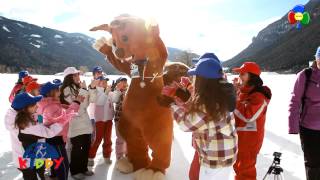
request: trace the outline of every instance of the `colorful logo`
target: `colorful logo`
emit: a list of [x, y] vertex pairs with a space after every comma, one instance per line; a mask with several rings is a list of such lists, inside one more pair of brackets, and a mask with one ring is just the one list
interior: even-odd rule
[[309, 13], [305, 11], [305, 7], [302, 5], [297, 5], [290, 11], [289, 11], [288, 15], [288, 19], [289, 23], [293, 25], [296, 24], [296, 28], [298, 29], [301, 29], [302, 25], [308, 25], [310, 22], [310, 15]]
[[61, 164], [63, 160], [63, 157], [60, 157], [56, 149], [52, 146], [46, 143], [40, 142], [37, 143], [31, 144], [27, 149], [26, 147], [23, 157], [19, 157], [19, 168], [22, 169], [31, 168], [31, 169], [35, 168], [38, 169], [44, 166], [47, 169], [51, 168], [55, 164], [54, 169], [58, 169]]

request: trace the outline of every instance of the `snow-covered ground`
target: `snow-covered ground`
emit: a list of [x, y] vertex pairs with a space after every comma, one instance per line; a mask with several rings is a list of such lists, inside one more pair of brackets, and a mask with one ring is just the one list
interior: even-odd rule
[[[265, 82], [271, 89], [274, 94], [269, 106], [266, 124], [266, 134], [264, 143], [257, 163], [258, 179], [260, 180], [267, 171], [273, 159], [272, 155], [275, 150], [283, 153], [281, 165], [285, 171], [284, 174], [286, 180], [301, 180], [305, 179], [304, 174], [303, 156], [298, 135], [288, 135], [287, 121], [288, 111], [288, 104], [292, 87], [295, 80], [295, 75], [279, 75], [271, 73], [264, 73], [262, 76]], [[13, 85], [17, 78], [17, 75], [4, 74], [0, 74], [1, 89], [0, 100], [1, 100], [0, 117], [2, 117], [2, 121], [0, 124], [0, 179], [2, 180], [21, 179], [21, 175], [17, 169], [13, 166], [11, 155], [9, 134], [4, 127], [3, 118], [5, 113], [9, 106], [8, 96]], [[188, 169], [194, 152], [191, 146], [191, 134], [182, 132], [177, 127], [173, 130], [175, 131], [172, 153], [172, 162], [170, 167], [167, 172], [167, 180], [188, 180]], [[133, 175], [122, 175], [114, 169], [114, 162], [111, 166], [104, 165], [100, 148], [96, 160], [97, 164], [94, 168], [96, 174], [92, 177], [86, 179], [131, 180]], [[61, 76], [40, 76], [36, 76], [39, 80], [39, 82], [45, 82], [57, 78], [63, 79]], [[89, 85], [90, 77], [83, 77]], [[111, 79], [116, 79], [114, 75]], [[113, 134], [113, 141], [115, 137]], [[113, 161], [115, 156], [113, 155]]]

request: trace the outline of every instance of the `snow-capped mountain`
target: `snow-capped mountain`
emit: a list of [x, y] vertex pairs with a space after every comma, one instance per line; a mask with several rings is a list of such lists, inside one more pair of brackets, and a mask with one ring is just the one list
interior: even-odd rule
[[[68, 66], [77, 66], [75, 67], [86, 66], [89, 70], [96, 65], [101, 65], [108, 74], [115, 74], [119, 73], [111, 65], [107, 63], [102, 55], [92, 48], [92, 44], [94, 43], [95, 39], [80, 33], [68, 33], [61, 31], [44, 27], [41, 27], [24, 22], [13, 20], [0, 16], [0, 72], [16, 72], [22, 69], [28, 69], [30, 72], [40, 74], [52, 74], [63, 71], [64, 68]], [[169, 55], [168, 59], [177, 60], [181, 56], [182, 50], [168, 47]]]
[[287, 18], [287, 14], [277, 21], [269, 25], [258, 33], [258, 35], [252, 39], [252, 43], [245, 49], [237, 55], [228, 61], [224, 62], [224, 66], [233, 67], [241, 65], [243, 62], [248, 60], [258, 62], [264, 69], [269, 71], [292, 72], [296, 72], [308, 65], [308, 61], [312, 60], [315, 50], [320, 44], [320, 5], [320, 0], [311, 0], [305, 5], [306, 11], [310, 12], [311, 20], [310, 25], [304, 26], [301, 30], [297, 30], [294, 25], [289, 25]]
[[66, 66], [77, 66], [75, 67], [85, 66], [89, 69], [96, 65], [101, 65], [108, 73], [115, 73], [115, 71], [109, 64], [105, 63], [104, 57], [94, 50], [91, 46], [95, 39], [79, 33], [68, 33], [44, 27], [41, 27], [23, 22], [0, 17], [0, 72], [16, 72], [22, 69], [27, 69], [34, 73], [52, 74], [57, 72], [61, 72]]

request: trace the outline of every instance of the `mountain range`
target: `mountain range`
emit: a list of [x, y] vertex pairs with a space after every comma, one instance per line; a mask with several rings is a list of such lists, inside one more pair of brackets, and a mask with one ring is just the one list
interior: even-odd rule
[[[41, 74], [54, 74], [58, 72], [62, 72], [66, 67], [71, 66], [88, 70], [97, 65], [101, 65], [108, 74], [116, 74], [120, 73], [111, 66], [99, 52], [92, 48], [95, 39], [80, 33], [69, 33], [45, 27], [42, 27], [24, 22], [10, 19], [0, 16], [0, 73], [14, 73], [24, 69], [26, 69], [32, 73]], [[169, 59], [177, 59], [182, 50], [168, 47]]]
[[[52, 74], [63, 71], [65, 67], [70, 66], [81, 67], [88, 70], [97, 65], [101, 65], [107, 73], [112, 74], [120, 73], [111, 66], [99, 52], [95, 51], [92, 47], [95, 39], [80, 33], [69, 33], [57, 30], [10, 19], [0, 16], [0, 72], [10, 73], [17, 72], [22, 69], [26, 69], [33, 73], [42, 74]], [[295, 73], [308, 66], [309, 62], [314, 60], [314, 54], [316, 49], [320, 44], [320, 0], [310, 0], [305, 6], [305, 10], [310, 13], [311, 21], [309, 25], [303, 26], [301, 30], [296, 29], [295, 25], [289, 25], [286, 14], [280, 19], [272, 23], [260, 31], [257, 36], [252, 38], [252, 43], [246, 48], [234, 57], [222, 63], [225, 67], [232, 68], [240, 65], [246, 61], [253, 61], [258, 63], [264, 71], [272, 71], [284, 73]], [[181, 59], [190, 59], [188, 54], [185, 51], [175, 48], [168, 47], [169, 56], [168, 59], [175, 61]], [[195, 56], [190, 57], [197, 57], [196, 53]]]
[[258, 35], [252, 39], [252, 43], [246, 48], [230, 60], [224, 62], [223, 65], [230, 68], [240, 66], [245, 61], [252, 61], [256, 62], [266, 71], [273, 71], [285, 73], [295, 73], [308, 66], [309, 62], [310, 61], [314, 60], [314, 55], [317, 48], [320, 44], [320, 0], [310, 0], [305, 6], [305, 10], [310, 13], [311, 21], [307, 26], [303, 26], [300, 30], [296, 29], [295, 25], [290, 25], [287, 19], [287, 14], [277, 21], [269, 25], [258, 33]]

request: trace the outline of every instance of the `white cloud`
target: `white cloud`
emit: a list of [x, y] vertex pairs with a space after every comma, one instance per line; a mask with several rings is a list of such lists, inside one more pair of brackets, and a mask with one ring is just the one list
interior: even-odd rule
[[[104, 23], [110, 22], [112, 18], [122, 13], [128, 13], [145, 17], [154, 17], [160, 24], [161, 35], [167, 45], [170, 46], [185, 49], [190, 49], [198, 53], [202, 53], [208, 51], [213, 51], [223, 60], [230, 58], [250, 44], [252, 38], [257, 32], [272, 21], [270, 20], [252, 24], [241, 24], [237, 22], [230, 21], [226, 21], [221, 17], [216, 17], [212, 16], [212, 11], [205, 8], [210, 7], [216, 7], [227, 0], [203, 0], [199, 1], [187, 0], [177, 0], [173, 1], [169, 0], [135, 0], [137, 1], [127, 0], [108, 1], [102, 0], [56, 0], [52, 1], [34, 0], [23, 1], [19, 0], [0, 0], [0, 13], [7, 17], [25, 21], [31, 23], [70, 32], [81, 32], [96, 37], [107, 34], [105, 33], [94, 33], [87, 31], [93, 26]], [[63, 20], [56, 19], [62, 17], [66, 14], [75, 14]]]
[[[202, 53], [209, 51], [215, 52], [218, 57], [222, 60], [227, 60], [231, 58], [248, 46], [251, 42], [253, 36], [257, 35], [258, 32], [272, 22], [279, 19], [280, 18], [276, 17], [271, 18], [261, 22], [250, 24], [242, 24], [238, 22], [228, 21], [217, 21], [214, 23], [209, 24], [210, 20], [198, 21], [196, 26], [191, 24], [189, 28], [185, 30], [182, 29], [185, 28], [178, 25], [177, 27], [181, 27], [180, 29], [174, 29], [175, 32], [169, 33], [172, 29], [168, 29], [168, 36], [165, 36], [165, 40], [170, 44], [175, 44], [175, 46], [186, 49], [190, 49], [201, 54]], [[203, 26], [204, 23], [207, 26]]]

